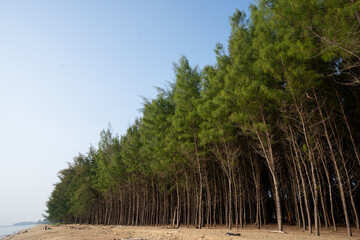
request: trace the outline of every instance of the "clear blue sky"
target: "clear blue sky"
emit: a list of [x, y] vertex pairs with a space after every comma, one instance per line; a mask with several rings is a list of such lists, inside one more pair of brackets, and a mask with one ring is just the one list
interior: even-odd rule
[[191, 64], [202, 66], [215, 63], [214, 47], [218, 41], [226, 46], [230, 31], [229, 18], [237, 8], [248, 11], [249, 1], [229, 0], [120, 0], [116, 1], [66, 0], [57, 1], [23, 0], [0, 0], [0, 184], [0, 225], [6, 225], [21, 221], [36, 221], [42, 218], [41, 214], [45, 213], [45, 204], [57, 179], [57, 172], [66, 167], [79, 152], [86, 153], [91, 144], [96, 145], [99, 139], [99, 134], [110, 122], [115, 133], [123, 134], [136, 117], [141, 115], [138, 110], [142, 107], [142, 96], [152, 98], [156, 96], [155, 86], [164, 87], [167, 81], [174, 81], [172, 62], [176, 61], [183, 55], [187, 56]]

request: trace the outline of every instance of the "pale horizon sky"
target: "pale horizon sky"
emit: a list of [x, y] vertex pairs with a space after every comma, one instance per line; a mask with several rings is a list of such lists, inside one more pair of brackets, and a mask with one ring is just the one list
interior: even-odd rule
[[191, 65], [198, 65], [201, 69], [204, 65], [216, 63], [214, 51], [217, 41], [227, 46], [230, 30], [229, 17], [234, 13], [236, 8], [247, 12], [250, 1], [190, 0], [124, 0], [114, 1], [72, 0], [56, 1], [34, 0], [1, 0], [0, 5], [0, 143], [0, 225], [8, 225], [23, 221], [39, 221], [45, 213], [47, 200], [57, 180], [57, 173], [67, 165], [79, 153], [86, 153], [91, 145], [97, 146], [100, 132], [111, 123], [114, 132], [122, 136], [137, 117], [141, 116], [139, 110], [142, 106], [142, 96], [153, 99], [156, 95], [155, 86], [163, 87], [174, 79], [172, 63], [177, 62], [182, 55], [187, 56]]

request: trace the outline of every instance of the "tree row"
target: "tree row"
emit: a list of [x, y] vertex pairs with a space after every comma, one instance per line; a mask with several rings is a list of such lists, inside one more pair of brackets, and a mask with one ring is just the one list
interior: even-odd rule
[[229, 229], [255, 223], [258, 228], [269, 223], [277, 223], [279, 232], [283, 230], [283, 223], [296, 225], [320, 236], [320, 226], [337, 231], [338, 226], [346, 225], [348, 235], [352, 236], [352, 227], [359, 229], [360, 133], [360, 104], [359, 97], [360, 43], [359, 39], [360, 23], [359, 3], [355, 1], [278, 0], [270, 1], [261, 0], [250, 6], [251, 14], [248, 18], [237, 9], [230, 19], [231, 29], [227, 50], [220, 43], [215, 47], [216, 63], [200, 69], [191, 65], [186, 57], [182, 57], [174, 66], [174, 81], [164, 88], [158, 88], [157, 98], [144, 100], [141, 118], [137, 119], [122, 136], [114, 135], [110, 127], [101, 132], [98, 146], [90, 148], [86, 154], [79, 154], [67, 168], [59, 172], [59, 180], [47, 203], [48, 219], [65, 223], [82, 223], [97, 224], [194, 226], [199, 228], [226, 225]]

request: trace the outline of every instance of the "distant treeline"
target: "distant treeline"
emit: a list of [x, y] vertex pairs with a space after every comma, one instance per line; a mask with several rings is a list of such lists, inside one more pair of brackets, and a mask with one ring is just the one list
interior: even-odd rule
[[174, 66], [175, 81], [163, 89], [159, 88], [156, 99], [145, 99], [141, 118], [135, 121], [124, 136], [114, 135], [110, 128], [102, 132], [98, 147], [91, 147], [88, 152], [75, 157], [73, 163], [59, 173], [60, 180], [56, 185], [47, 204], [48, 219], [65, 223], [113, 224], [132, 225], [159, 225], [209, 227], [225, 224], [229, 229], [255, 223], [258, 228], [269, 223], [278, 223], [278, 230], [283, 230], [283, 223], [292, 224], [319, 233], [319, 226], [334, 229], [339, 225], [346, 225], [349, 236], [353, 227], [359, 229], [360, 135], [360, 2], [351, 0], [268, 0], [259, 0], [257, 4], [250, 6], [252, 16], [248, 17], [237, 9], [230, 19], [231, 31], [227, 49], [218, 43], [215, 50], [217, 58], [216, 64], [206, 66], [202, 69], [191, 66], [186, 58], [182, 57]]
[[30, 221], [20, 222], [13, 224], [13, 226], [17, 226], [28, 225], [45, 224], [49, 224], [51, 222], [45, 219], [43, 220], [39, 220], [36, 222]]

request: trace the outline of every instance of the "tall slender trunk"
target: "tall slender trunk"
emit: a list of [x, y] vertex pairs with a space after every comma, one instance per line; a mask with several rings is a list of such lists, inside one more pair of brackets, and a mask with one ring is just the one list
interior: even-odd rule
[[329, 148], [331, 154], [330, 154], [334, 167], [335, 172], [339, 187], [342, 205], [343, 205], [343, 209], [345, 217], [345, 221], [346, 223], [348, 236], [352, 236], [351, 227], [350, 221], [348, 213], [344, 189], [340, 172], [334, 153], [332, 144], [327, 129], [324, 117], [316, 94], [315, 91], [313, 91], [318, 108], [324, 130], [325, 135]]
[[[317, 168], [317, 176], [319, 180], [319, 187], [320, 199], [323, 212], [324, 217], [325, 227], [327, 229], [329, 229], [329, 225], [328, 213], [327, 208], [326, 208], [324, 199], [325, 193], [323, 192], [323, 188], [321, 183], [322, 183], [323, 178], [321, 173], [320, 172], [319, 168]], [[321, 174], [321, 179], [320, 177]]]
[[206, 222], [207, 228], [209, 228], [211, 224], [211, 198], [210, 183], [208, 179], [208, 172], [205, 167], [204, 170], [205, 185], [206, 189], [206, 198], [207, 202], [206, 209]]
[[[307, 215], [309, 232], [312, 233], [312, 230], [311, 217], [309, 204], [308, 195], [306, 188], [306, 184], [301, 165], [300, 161], [304, 162], [303, 161], [303, 160], [300, 153], [299, 148], [295, 141], [295, 138], [293, 130], [290, 128], [291, 137], [294, 150], [297, 162], [297, 164], [294, 164], [297, 166], [299, 173], [302, 185], [303, 192], [304, 196], [305, 207]], [[306, 227], [305, 226], [307, 225], [304, 225], [304, 231]]]
[[[296, 101], [295, 99], [295, 105], [299, 116], [304, 137], [308, 152], [308, 160], [310, 163], [311, 173], [311, 177], [313, 184], [313, 190], [312, 192], [314, 204], [314, 218], [316, 233], [319, 237], [320, 233], [319, 231], [318, 206], [318, 197], [317, 184], [315, 175], [314, 164], [315, 160], [313, 154], [312, 147], [309, 140], [307, 128], [306, 128], [304, 116], [302, 103], [300, 102], [299, 106]], [[310, 226], [311, 226], [309, 223], [309, 230], [311, 233], [311, 229]], [[307, 170], [305, 165], [304, 164], [305, 170]], [[310, 184], [310, 179], [309, 182]]]
[[199, 195], [198, 212], [198, 226], [201, 230], [202, 226], [202, 198], [203, 180], [201, 166], [200, 158], [199, 156], [197, 139], [195, 123], [194, 123], [193, 127], [194, 129], [194, 133], [193, 131], [194, 137], [195, 150], [196, 154], [197, 166], [199, 177]]
[[283, 231], [282, 220], [281, 206], [279, 190], [279, 184], [276, 179], [277, 178], [273, 177], [274, 181], [275, 194], [276, 202], [276, 210], [278, 225], [278, 229], [279, 231]]
[[238, 196], [237, 185], [235, 179], [235, 174], [232, 174], [233, 180], [232, 180], [234, 187], [234, 193], [235, 197], [234, 195], [235, 201], [234, 205], [235, 213], [235, 219], [236, 229], [239, 229], [239, 221], [238, 204]]
[[177, 222], [176, 224], [176, 228], [179, 228], [180, 224], [181, 204], [180, 195], [178, 182], [176, 180], [177, 199], [177, 206], [176, 210], [177, 214], [175, 215], [177, 215], [176, 222]]
[[342, 165], [342, 167], [344, 170], [346, 178], [346, 183], [348, 188], [350, 201], [352, 207], [355, 220], [356, 227], [359, 231], [359, 219], [356, 206], [354, 199], [351, 185], [351, 181], [349, 175], [348, 169], [347, 168], [345, 159], [342, 146], [339, 138], [339, 134], [340, 134], [335, 123], [334, 124], [334, 128], [330, 122], [330, 128], [335, 138], [335, 142], [337, 146], [339, 152], [340, 158]]
[[231, 231], [232, 227], [232, 177], [230, 173], [230, 176], [228, 178], [228, 188], [229, 186], [228, 199], [229, 203], [228, 204], [228, 227]]
[[[291, 132], [290, 127], [291, 126], [288, 126], [287, 135], [288, 135], [290, 140], [289, 140], [292, 146], [290, 150], [291, 154], [292, 161], [294, 169], [295, 178], [297, 186], [299, 202], [301, 215], [304, 231], [306, 228], [306, 222], [304, 214], [302, 199], [301, 192], [301, 188], [299, 178], [298, 176], [297, 163], [299, 163], [299, 161], [297, 153], [297, 148], [296, 150], [294, 139], [291, 137], [294, 136], [290, 133], [288, 132]], [[295, 163], [295, 159], [296, 157], [296, 161]], [[294, 155], [295, 152], [295, 157]], [[292, 148], [292, 152], [291, 150]], [[303, 194], [305, 194], [304, 192]]]
[[213, 207], [213, 221], [212, 219], [213, 227], [215, 228], [217, 223], [216, 218], [217, 201], [218, 197], [217, 184], [214, 179], [214, 192]]
[[262, 228], [261, 227], [261, 220], [260, 201], [260, 175], [259, 168], [258, 164], [257, 159], [253, 159], [250, 149], [250, 146], [248, 145], [249, 156], [251, 167], [253, 179], [255, 187], [256, 203], [256, 224], [258, 229]]
[[188, 176], [185, 170], [185, 175], [186, 187], [187, 205], [186, 203], [187, 208], [186, 219], [186, 224], [187, 228], [189, 228], [190, 220], [190, 194], [188, 182]]
[[[270, 132], [267, 130], [264, 131], [265, 135], [265, 140], [262, 139], [259, 132], [255, 126], [255, 132], [257, 137], [264, 156], [267, 162], [271, 175], [274, 185], [275, 201], [277, 222], [278, 226], [278, 231], [283, 231], [282, 216], [281, 205], [280, 192], [278, 179], [276, 175], [277, 173], [277, 169], [275, 166], [275, 161], [272, 146], [272, 138]], [[261, 110], [261, 116], [263, 124], [267, 125], [266, 124], [265, 118], [263, 113]], [[250, 116], [251, 120], [252, 120], [251, 114]]]
[[355, 143], [352, 133], [351, 129], [348, 122], [347, 117], [344, 110], [342, 101], [341, 100], [337, 90], [335, 87], [335, 92], [336, 92], [337, 98], [339, 102], [341, 112], [344, 119], [345, 124], [347, 128], [349, 135], [353, 148], [356, 158], [358, 160], [359, 166], [360, 164], [360, 155], [358, 151], [358, 148]]
[[313, 183], [314, 193], [314, 218], [316, 233], [317, 236], [320, 236], [319, 225], [319, 221], [318, 204], [318, 190], [317, 192], [318, 185], [316, 180], [315, 171], [315, 167], [312, 160], [310, 161], [311, 167], [312, 179]]
[[[325, 162], [324, 158], [324, 151], [321, 144], [320, 145], [319, 141], [315, 141], [318, 143], [318, 148], [320, 152], [320, 158], [322, 163], [324, 167], [324, 170], [325, 172], [328, 185], [329, 193], [330, 205], [330, 209], [332, 218], [333, 228], [334, 226], [334, 231], [337, 231], [337, 228], [334, 213], [334, 207], [332, 193], [332, 185], [330, 179], [330, 174], [328, 170], [328, 168]], [[317, 139], [316, 137], [315, 139]]]

